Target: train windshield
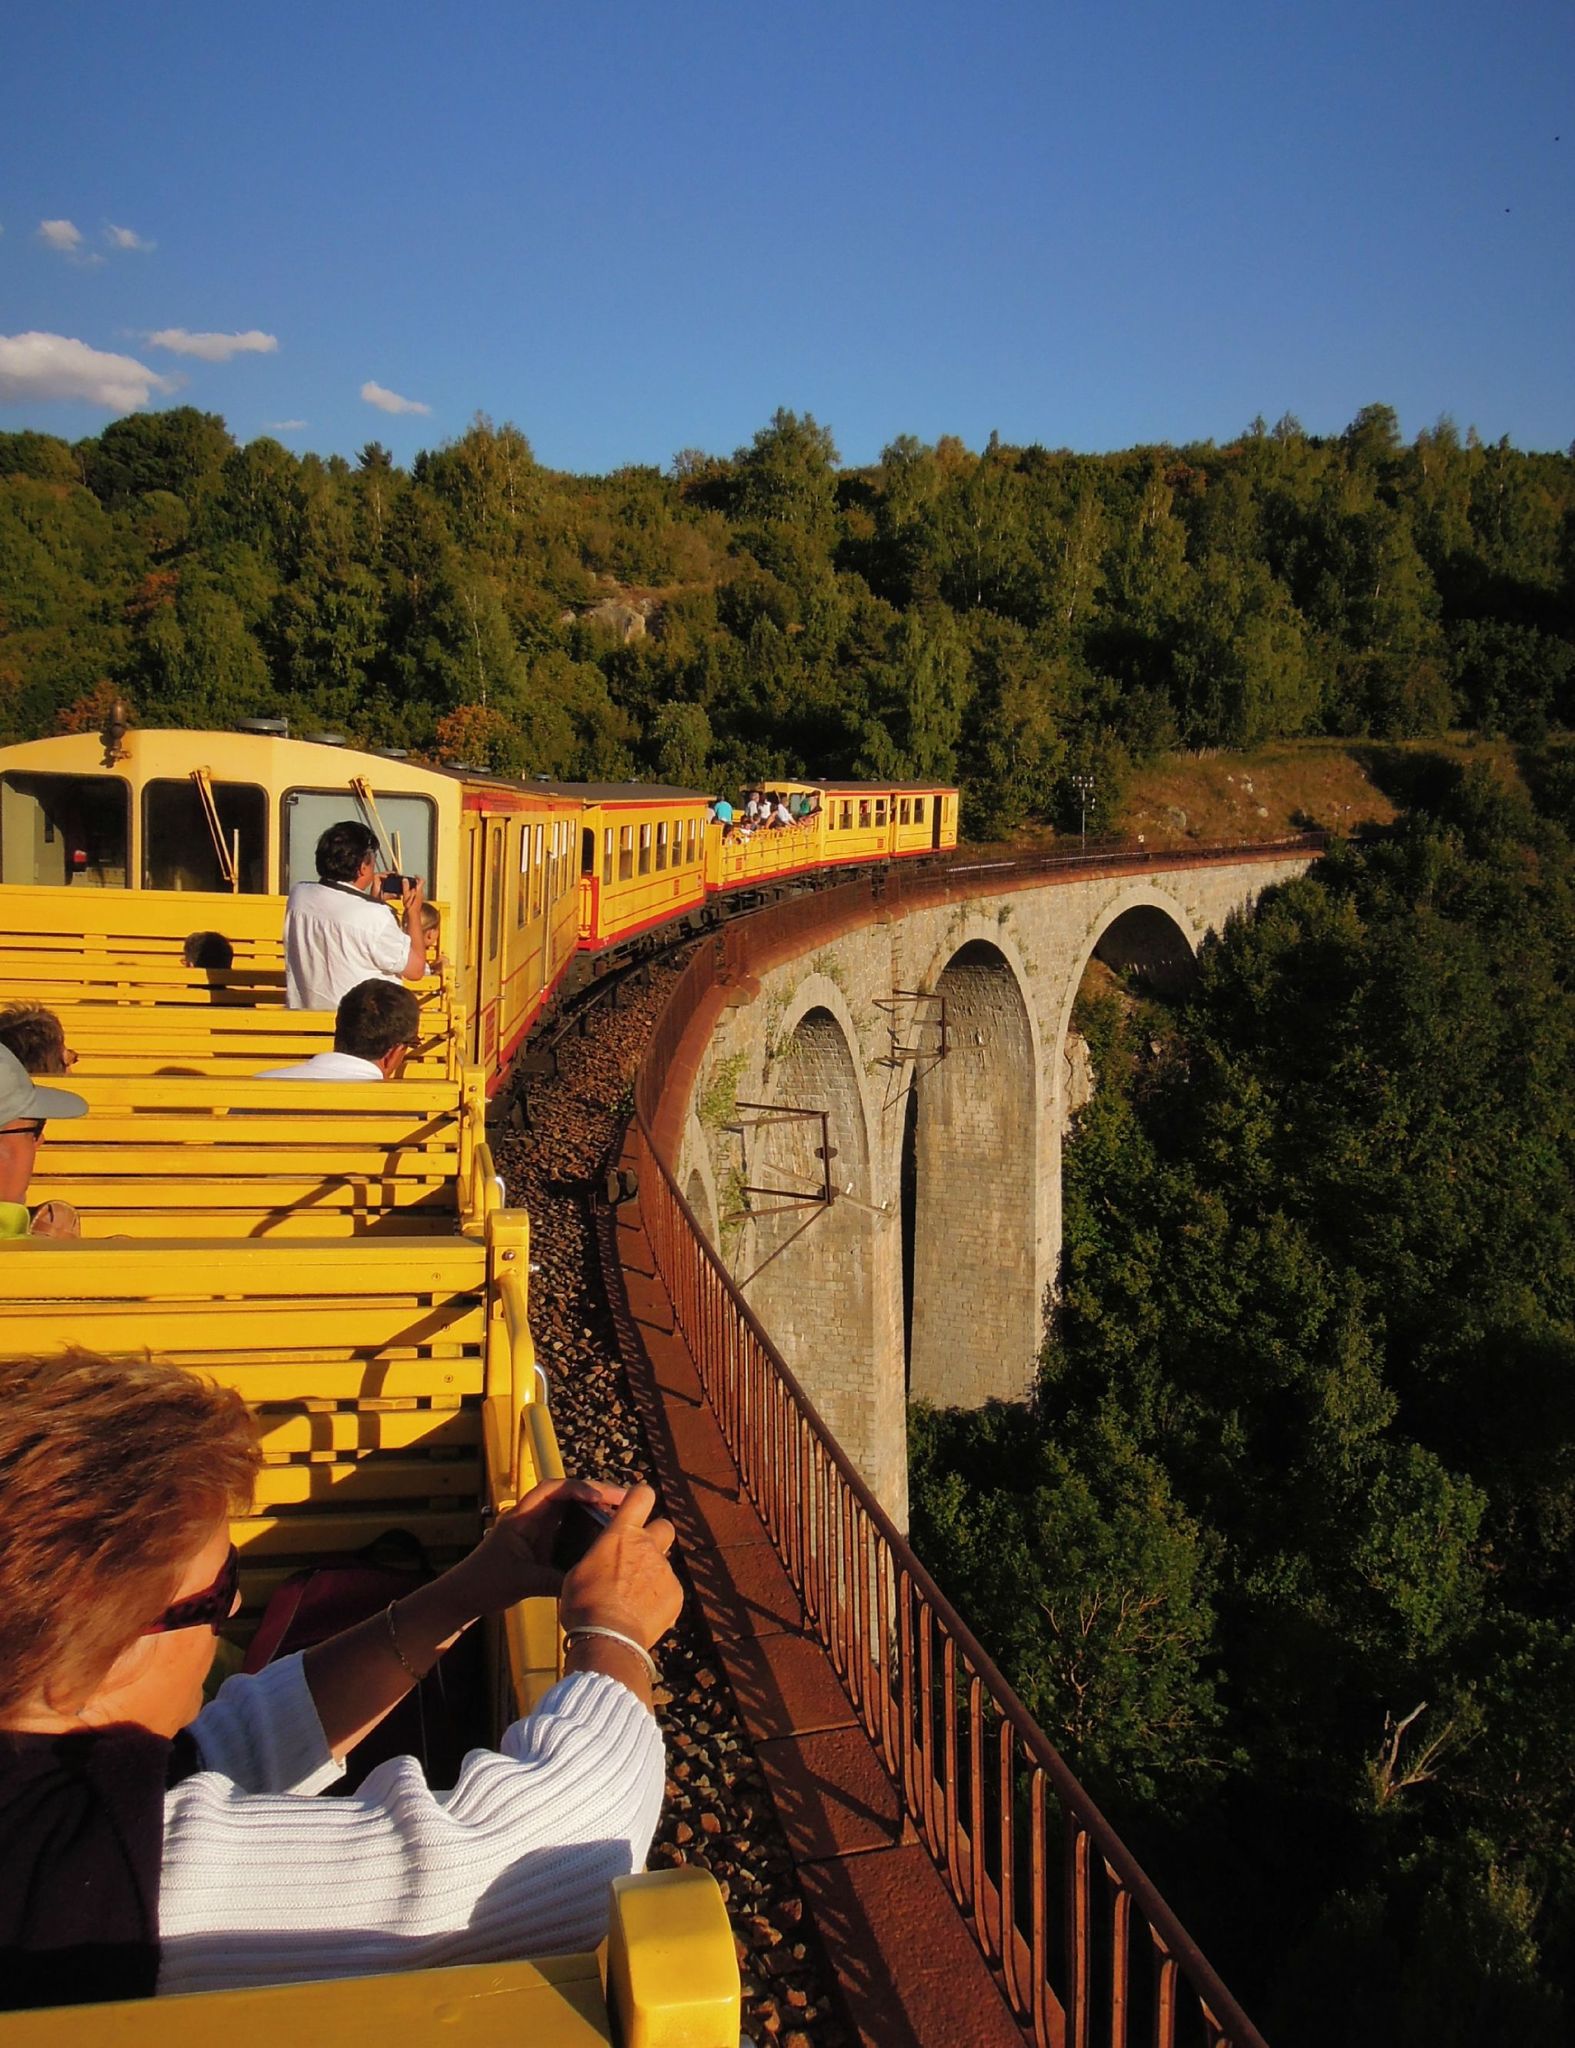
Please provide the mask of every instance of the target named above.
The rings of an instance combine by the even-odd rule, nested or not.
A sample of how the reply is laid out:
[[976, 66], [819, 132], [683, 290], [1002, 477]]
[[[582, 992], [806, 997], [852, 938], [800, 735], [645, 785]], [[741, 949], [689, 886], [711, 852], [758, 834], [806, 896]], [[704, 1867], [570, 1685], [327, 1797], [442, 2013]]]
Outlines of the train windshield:
[[285, 794], [282, 843], [284, 854], [283, 890], [287, 891], [297, 881], [316, 881], [315, 848], [324, 829], [344, 819], [364, 822], [391, 842], [379, 855], [402, 873], [423, 878], [429, 898], [440, 892], [433, 871], [435, 810], [430, 798], [374, 790], [375, 818], [352, 789], [334, 791], [302, 789]]
[[95, 889], [127, 887], [130, 805], [128, 784], [120, 777], [7, 772], [0, 779], [0, 881], [16, 885], [74, 886]]
[[[193, 778], [151, 780], [144, 790], [142, 887], [155, 890], [264, 893], [267, 887], [267, 798], [263, 789], [256, 785], [215, 781], [201, 787]], [[212, 810], [203, 800], [211, 796]]]

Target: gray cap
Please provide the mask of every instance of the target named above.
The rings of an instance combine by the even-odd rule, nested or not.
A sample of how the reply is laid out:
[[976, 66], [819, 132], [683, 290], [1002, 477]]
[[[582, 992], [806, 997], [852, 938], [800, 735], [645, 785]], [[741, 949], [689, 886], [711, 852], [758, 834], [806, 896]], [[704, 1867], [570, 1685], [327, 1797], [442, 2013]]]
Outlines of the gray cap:
[[22, 1065], [8, 1049], [0, 1045], [0, 1127], [26, 1118], [49, 1119], [75, 1118], [86, 1113], [88, 1105], [82, 1097], [66, 1090], [37, 1085]]

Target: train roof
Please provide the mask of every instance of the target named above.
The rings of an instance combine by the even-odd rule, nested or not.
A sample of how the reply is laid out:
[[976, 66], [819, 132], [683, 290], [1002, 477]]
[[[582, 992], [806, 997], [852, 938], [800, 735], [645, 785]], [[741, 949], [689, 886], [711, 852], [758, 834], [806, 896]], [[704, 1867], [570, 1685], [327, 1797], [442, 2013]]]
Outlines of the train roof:
[[955, 793], [957, 786], [933, 781], [859, 781], [841, 778], [827, 779], [789, 777], [761, 777], [741, 785], [746, 788], [862, 795], [880, 795], [894, 793]]
[[562, 781], [550, 780], [526, 783], [524, 787], [536, 789], [548, 794], [561, 794], [592, 803], [637, 803], [655, 801], [676, 801], [706, 804], [715, 800], [710, 794], [690, 788], [656, 783], [628, 782], [623, 783]]

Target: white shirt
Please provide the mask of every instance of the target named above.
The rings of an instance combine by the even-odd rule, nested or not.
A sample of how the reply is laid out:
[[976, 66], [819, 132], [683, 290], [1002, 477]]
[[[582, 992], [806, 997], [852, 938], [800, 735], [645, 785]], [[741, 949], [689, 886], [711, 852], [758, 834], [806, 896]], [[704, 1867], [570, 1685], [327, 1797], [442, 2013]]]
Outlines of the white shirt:
[[347, 992], [370, 978], [402, 981], [410, 952], [410, 939], [387, 905], [351, 891], [312, 881], [293, 884], [287, 900], [284, 931], [288, 1008], [333, 1011]]
[[330, 1752], [297, 1654], [227, 1683], [191, 1726], [204, 1768], [167, 1792], [158, 1913], [161, 1995], [588, 1950], [606, 1935], [610, 1879], [642, 1869], [666, 1788], [663, 1744], [654, 1718], [626, 1687], [600, 1673], [578, 1673], [558, 1682], [532, 1715], [508, 1727], [497, 1751], [471, 1750], [451, 1791], [434, 1791], [409, 1756], [380, 1764], [349, 1799], [311, 1797], [343, 1774]]
[[332, 1050], [314, 1055], [302, 1062], [261, 1073], [256, 1078], [286, 1080], [356, 1081], [361, 1080], [383, 1081], [386, 1077], [381, 1067], [374, 1062], [359, 1056]]

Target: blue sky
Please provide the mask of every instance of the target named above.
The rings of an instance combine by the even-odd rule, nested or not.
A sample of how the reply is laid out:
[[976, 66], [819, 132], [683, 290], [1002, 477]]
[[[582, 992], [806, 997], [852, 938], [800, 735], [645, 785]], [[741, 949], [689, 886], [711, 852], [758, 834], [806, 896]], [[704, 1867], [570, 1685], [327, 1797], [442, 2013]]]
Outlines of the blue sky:
[[0, 65], [0, 426], [89, 434], [138, 401], [220, 411], [241, 440], [272, 429], [291, 447], [350, 453], [377, 437], [402, 459], [460, 433], [476, 410], [522, 426], [544, 463], [585, 472], [744, 444], [779, 404], [814, 413], [856, 464], [903, 432], [1095, 449], [1233, 435], [1254, 415], [1294, 411], [1313, 432], [1338, 432], [1365, 402], [1394, 404], [1408, 436], [1443, 413], [1524, 447], [1567, 447], [1575, 436], [1575, 16], [1567, 0], [1280, 3], [1262, 0], [974, 0], [513, 4], [123, 5], [13, 8]]

